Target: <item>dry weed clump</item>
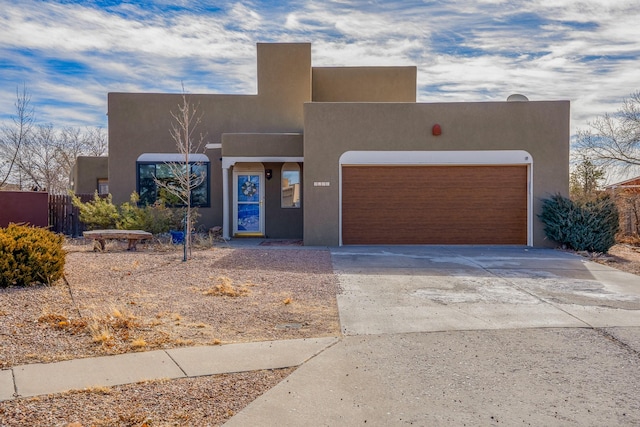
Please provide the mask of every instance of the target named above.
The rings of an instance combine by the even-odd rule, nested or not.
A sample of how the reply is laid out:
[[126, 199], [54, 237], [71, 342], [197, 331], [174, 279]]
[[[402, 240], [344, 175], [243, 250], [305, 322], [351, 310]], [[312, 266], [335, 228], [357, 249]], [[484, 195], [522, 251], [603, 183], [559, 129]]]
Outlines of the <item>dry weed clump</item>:
[[[177, 346], [194, 345], [193, 340], [184, 340], [171, 338], [170, 334], [158, 329], [154, 330], [153, 336], [149, 336], [149, 327], [161, 326], [165, 323], [160, 319], [147, 325], [137, 317], [123, 309], [114, 308], [104, 314], [95, 314], [87, 319], [73, 319], [65, 315], [45, 311], [38, 320], [39, 323], [45, 324], [55, 330], [63, 331], [74, 335], [79, 334], [86, 334], [91, 336], [91, 340], [109, 354], [118, 353], [125, 351], [140, 351], [162, 346], [170, 343]], [[166, 316], [174, 325], [179, 325], [182, 318], [179, 313], [159, 313], [156, 317]]]
[[133, 349], [137, 349], [140, 350], [146, 348], [148, 344], [147, 343], [143, 338], [139, 337], [138, 337], [131, 342], [131, 346]]
[[92, 386], [94, 387], [89, 387], [81, 389], [74, 389], [64, 392], [60, 393], [61, 396], [65, 396], [77, 394], [82, 394], [86, 393], [89, 394], [106, 395], [110, 395], [113, 393], [113, 389], [111, 387], [103, 386]]
[[[132, 333], [142, 326], [140, 321], [133, 315], [117, 308], [113, 308], [109, 314], [98, 316], [94, 316], [88, 326], [90, 332], [92, 336], [93, 342], [101, 344], [105, 348], [130, 344], [134, 348], [140, 348], [139, 338], [131, 340]], [[132, 344], [137, 341], [136, 345]]]
[[204, 295], [221, 296], [234, 297], [247, 296], [251, 291], [247, 288], [254, 285], [249, 284], [245, 284], [238, 287], [233, 285], [233, 281], [229, 278], [225, 276], [220, 276], [215, 279], [218, 283], [201, 293]]
[[55, 329], [64, 330], [74, 335], [81, 333], [85, 331], [87, 327], [87, 322], [83, 319], [70, 319], [65, 315], [53, 313], [46, 312], [38, 318], [38, 323], [44, 323]]

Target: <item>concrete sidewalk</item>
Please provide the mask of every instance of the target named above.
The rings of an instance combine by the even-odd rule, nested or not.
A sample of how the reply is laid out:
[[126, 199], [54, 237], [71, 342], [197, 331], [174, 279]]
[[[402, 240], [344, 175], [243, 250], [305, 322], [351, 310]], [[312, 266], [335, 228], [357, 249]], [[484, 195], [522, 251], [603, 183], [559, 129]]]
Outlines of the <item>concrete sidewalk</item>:
[[299, 366], [336, 343], [338, 338], [320, 338], [224, 345], [180, 348], [65, 361], [53, 363], [16, 366], [11, 369], [0, 371], [0, 400], [7, 400], [17, 397], [26, 397], [101, 386], [111, 386], [157, 379], [171, 379], [268, 369], [274, 369]]

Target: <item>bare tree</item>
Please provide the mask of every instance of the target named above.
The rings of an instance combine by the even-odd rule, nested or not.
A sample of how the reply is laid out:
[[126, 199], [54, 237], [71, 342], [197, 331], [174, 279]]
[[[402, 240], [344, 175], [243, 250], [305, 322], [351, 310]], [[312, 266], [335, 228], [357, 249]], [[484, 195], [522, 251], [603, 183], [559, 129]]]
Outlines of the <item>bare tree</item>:
[[56, 134], [52, 124], [47, 125], [37, 125], [34, 130], [32, 137], [25, 141], [16, 160], [18, 166], [29, 185], [32, 189], [41, 190], [46, 190], [53, 193], [57, 193], [64, 192], [67, 186], [66, 184], [68, 177], [61, 168], [57, 160], [58, 142]]
[[20, 171], [16, 171], [16, 166], [23, 146], [31, 136], [34, 119], [34, 111], [30, 103], [31, 97], [23, 83], [22, 91], [17, 86], [16, 91], [15, 114], [12, 118], [12, 125], [7, 125], [2, 127], [0, 135], [0, 188], [5, 185], [9, 178], [18, 174], [18, 181], [21, 185]]
[[58, 132], [53, 125], [35, 125], [35, 115], [30, 103], [31, 99], [25, 84], [16, 90], [15, 114], [11, 123], [0, 128], [0, 188], [11, 179], [21, 189], [45, 189], [52, 193], [67, 193], [69, 175], [78, 156], [84, 155], [101, 156], [107, 153], [107, 138], [103, 128], [88, 128], [84, 130], [68, 127]]
[[178, 152], [181, 156], [182, 161], [165, 163], [171, 172], [172, 180], [153, 178], [157, 186], [164, 189], [169, 193], [177, 198], [185, 210], [184, 221], [183, 261], [187, 261], [187, 254], [191, 249], [192, 209], [192, 191], [203, 183], [205, 177], [204, 173], [197, 174], [192, 172], [192, 163], [190, 159], [191, 154], [200, 152], [204, 143], [204, 134], [196, 135], [196, 130], [202, 119], [202, 115], [198, 111], [198, 107], [191, 104], [183, 88], [182, 101], [178, 106], [178, 112], [171, 112], [174, 121], [171, 126], [170, 133]]
[[578, 132], [576, 148], [600, 164], [618, 166], [624, 171], [634, 168], [640, 167], [640, 91], [637, 91], [624, 100], [621, 108], [615, 114], [605, 114], [589, 124], [591, 129]]
[[[56, 160], [62, 176], [69, 177], [75, 163], [79, 156], [104, 156], [107, 154], [108, 142], [106, 133], [103, 128], [86, 128], [82, 131], [80, 128], [66, 127], [59, 132], [57, 140]], [[66, 186], [62, 189], [66, 192]]]
[[86, 128], [84, 131], [78, 128], [66, 127], [61, 130], [58, 140], [59, 149], [57, 154], [59, 163], [65, 170], [70, 171], [75, 163], [78, 156], [103, 156], [107, 154], [107, 148], [108, 144], [106, 134], [103, 128]]

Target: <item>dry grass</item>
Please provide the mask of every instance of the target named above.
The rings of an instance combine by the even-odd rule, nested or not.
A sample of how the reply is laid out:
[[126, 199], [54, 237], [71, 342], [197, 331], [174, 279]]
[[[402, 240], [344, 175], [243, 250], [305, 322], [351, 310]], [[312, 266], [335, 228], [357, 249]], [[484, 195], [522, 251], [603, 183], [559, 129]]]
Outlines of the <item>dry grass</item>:
[[87, 322], [83, 319], [70, 319], [65, 315], [46, 312], [37, 319], [37, 322], [46, 324], [55, 329], [66, 331], [73, 335], [83, 332], [87, 327]]
[[[337, 281], [332, 272], [329, 252], [294, 249], [285, 250], [220, 248], [193, 251], [193, 259], [185, 263], [181, 262], [181, 253], [175, 250], [126, 252], [112, 241], [113, 246], [103, 253], [94, 253], [89, 245], [69, 247], [65, 271], [68, 287], [64, 280], [51, 286], [0, 289], [0, 332], [0, 369], [27, 363], [59, 361], [74, 358], [195, 345], [212, 345], [235, 342], [284, 339], [338, 335], [339, 331], [336, 301]], [[300, 323], [303, 327], [295, 330], [278, 327], [278, 325]]]
[[233, 282], [230, 278], [223, 276], [219, 276], [216, 280], [217, 282], [214, 286], [202, 292], [203, 295], [205, 295], [235, 297], [245, 296], [249, 294], [248, 286], [253, 286], [255, 285], [246, 284], [239, 286], [234, 286]]

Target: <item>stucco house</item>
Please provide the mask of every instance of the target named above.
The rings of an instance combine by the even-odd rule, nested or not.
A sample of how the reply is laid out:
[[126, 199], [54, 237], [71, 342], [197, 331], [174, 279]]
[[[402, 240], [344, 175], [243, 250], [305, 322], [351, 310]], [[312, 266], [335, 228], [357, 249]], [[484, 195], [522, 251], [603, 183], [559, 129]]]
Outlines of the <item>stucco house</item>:
[[104, 156], [78, 156], [71, 170], [69, 179], [71, 188], [75, 194], [93, 194], [97, 191], [100, 195], [109, 194], [108, 183], [108, 157]]
[[640, 237], [640, 176], [629, 179], [606, 186], [605, 190], [612, 194], [619, 210], [620, 222], [620, 232], [622, 236]]
[[[504, 244], [548, 246], [538, 215], [542, 199], [556, 193], [568, 195], [569, 155], [569, 101], [514, 102], [416, 103], [417, 67], [313, 67], [309, 43], [257, 44], [257, 95], [189, 94], [189, 99], [204, 116], [200, 131], [206, 135], [208, 143], [203, 153], [194, 153], [192, 168], [207, 175], [204, 183], [193, 192], [204, 228], [222, 224], [224, 237], [258, 236], [303, 239], [305, 245], [404, 244]], [[129, 93], [108, 93], [109, 146], [108, 184], [115, 203], [127, 201], [132, 191], [138, 191], [143, 201], [152, 202], [159, 195], [153, 179], [167, 174], [166, 162], [180, 161], [170, 134], [171, 114], [181, 102], [181, 94]]]

